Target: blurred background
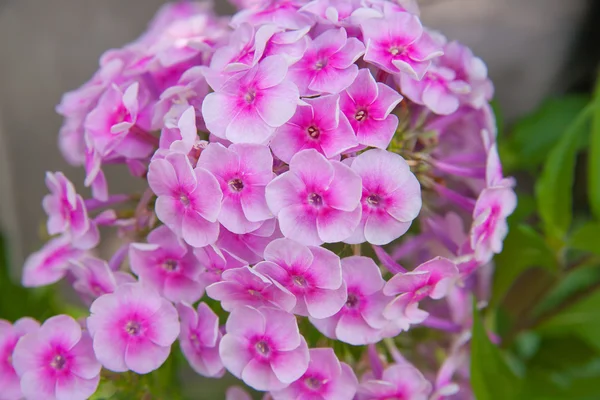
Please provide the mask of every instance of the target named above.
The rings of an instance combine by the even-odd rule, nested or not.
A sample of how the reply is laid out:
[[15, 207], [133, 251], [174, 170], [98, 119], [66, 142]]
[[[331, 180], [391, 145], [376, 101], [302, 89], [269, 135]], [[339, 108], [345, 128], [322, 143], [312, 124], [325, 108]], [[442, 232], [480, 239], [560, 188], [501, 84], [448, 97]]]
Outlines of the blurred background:
[[[12, 271], [17, 275], [25, 256], [40, 246], [38, 227], [45, 219], [40, 202], [46, 191], [43, 181], [45, 171], [63, 170], [75, 183], [83, 181], [83, 170], [69, 167], [59, 154], [56, 138], [62, 119], [53, 111], [62, 94], [86, 82], [97, 68], [99, 56], [107, 49], [121, 46], [137, 37], [163, 2], [159, 0], [106, 0], [101, 2], [72, 0], [0, 0], [0, 228], [9, 242]], [[424, 23], [470, 46], [487, 64], [496, 88], [496, 101], [507, 124], [534, 109], [547, 97], [573, 90], [588, 91], [599, 52], [597, 29], [599, 2], [592, 0], [420, 0]], [[216, 0], [216, 9], [224, 15], [234, 9], [224, 0]]]

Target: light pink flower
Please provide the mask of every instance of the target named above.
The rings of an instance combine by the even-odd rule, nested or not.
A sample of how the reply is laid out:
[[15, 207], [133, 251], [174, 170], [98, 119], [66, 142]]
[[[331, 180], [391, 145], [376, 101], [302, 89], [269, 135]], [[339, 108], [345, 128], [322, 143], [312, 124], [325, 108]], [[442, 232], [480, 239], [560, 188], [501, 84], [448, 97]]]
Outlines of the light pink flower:
[[304, 99], [305, 104], [298, 105], [296, 113], [288, 122], [278, 129], [270, 145], [275, 155], [283, 161], [289, 163], [293, 156], [300, 151], [306, 149], [315, 149], [329, 158], [335, 157], [358, 144], [355, 134], [347, 118], [340, 110], [340, 99], [338, 95], [330, 95], [312, 99]]
[[362, 183], [362, 215], [361, 222], [352, 236], [345, 240], [349, 243], [360, 243], [364, 241], [377, 245], [384, 245], [401, 236], [408, 230], [413, 220], [417, 217], [422, 204], [420, 187], [419, 183], [406, 162], [400, 155], [379, 149], [367, 150], [352, 160], [351, 169], [360, 176]]
[[213, 377], [221, 377], [224, 373], [224, 368], [219, 355], [219, 344], [222, 335], [219, 330], [219, 321], [217, 315], [211, 310], [209, 306], [202, 302], [197, 306], [197, 311], [191, 306], [185, 303], [181, 303], [177, 305], [178, 312], [181, 322], [181, 331], [179, 338], [181, 349], [183, 353], [193, 369], [202, 376]]
[[65, 237], [61, 236], [50, 240], [39, 250], [29, 255], [25, 261], [23, 269], [22, 284], [27, 287], [34, 287], [48, 285], [56, 282], [64, 277], [73, 261], [80, 259], [86, 252], [73, 247], [69, 239]]
[[384, 18], [372, 18], [364, 20], [361, 24], [364, 39], [367, 44], [364, 60], [375, 65], [392, 74], [402, 72], [416, 79], [421, 79], [431, 64], [430, 60], [443, 54], [442, 50], [424, 30], [418, 17], [407, 12], [390, 12], [386, 10]]
[[101, 366], [94, 354], [90, 337], [87, 333], [83, 333], [79, 324], [72, 318], [66, 315], [58, 315], [45, 321], [40, 328], [28, 333], [19, 340], [14, 350], [13, 357], [13, 365], [20, 378], [22, 391], [25, 398], [50, 400], [59, 399], [83, 400], [89, 398], [96, 390], [99, 383]]
[[219, 227], [217, 220], [223, 195], [217, 181], [213, 175], [205, 169], [198, 167], [194, 169], [186, 155], [174, 153], [163, 158], [155, 160], [150, 163], [148, 175], [148, 180], [150, 187], [158, 197], [156, 201], [156, 214], [160, 220], [190, 245], [196, 247], [202, 247], [214, 243], [218, 237]]
[[358, 390], [357, 400], [384, 400], [394, 398], [416, 400], [427, 400], [431, 391], [431, 385], [419, 371], [409, 364], [395, 364], [385, 369], [381, 380], [368, 380], [362, 383]]
[[167, 227], [163, 225], [150, 232], [147, 239], [148, 243], [134, 243], [129, 246], [129, 259], [132, 272], [138, 276], [141, 283], [151, 287], [167, 299], [175, 303], [183, 301], [191, 303], [195, 302], [203, 295], [204, 287], [199, 281], [199, 276], [202, 272], [202, 268], [191, 248], [180, 239]]
[[280, 390], [299, 378], [306, 372], [309, 362], [309, 352], [306, 342], [299, 332], [296, 319], [293, 315], [281, 310], [270, 308], [263, 308], [257, 309], [247, 306], [243, 306], [233, 310], [228, 319], [226, 325], [227, 334], [223, 337], [219, 348], [221, 358], [226, 368], [235, 376], [241, 379], [248, 385], [258, 390]]
[[222, 274], [222, 281], [214, 283], [206, 288], [207, 294], [212, 298], [221, 302], [221, 306], [227, 311], [231, 311], [237, 307], [247, 305], [255, 307], [266, 306], [277, 307], [289, 312], [293, 309], [296, 303], [296, 299], [294, 295], [279, 283], [252, 268], [247, 267], [226, 270]]
[[265, 187], [273, 179], [273, 161], [271, 153], [268, 147], [256, 144], [232, 144], [227, 148], [218, 143], [211, 143], [202, 152], [198, 161], [198, 167], [204, 168], [212, 173], [216, 178], [223, 193], [223, 200], [218, 218], [220, 223], [231, 232], [241, 234], [253, 231], [260, 227], [262, 221], [272, 218], [265, 199]]
[[383, 330], [388, 323], [382, 315], [382, 311], [391, 298], [383, 294], [382, 289], [385, 283], [377, 266], [371, 258], [358, 256], [354, 256], [341, 259], [342, 265], [343, 278], [347, 288], [347, 301], [340, 311], [333, 316], [325, 319], [318, 319], [310, 318], [311, 323], [322, 333], [328, 337], [354, 345], [362, 345], [379, 341], [383, 335]]
[[452, 261], [442, 257], [437, 257], [420, 265], [412, 271], [397, 274], [388, 281], [383, 289], [383, 293], [389, 296], [399, 295], [384, 309], [384, 316], [393, 321], [404, 321], [410, 324], [421, 323], [428, 317], [428, 313], [418, 308], [419, 302], [427, 297], [438, 300], [445, 297], [458, 277], [458, 269]]
[[21, 318], [11, 325], [8, 321], [0, 319], [0, 388], [3, 388], [0, 392], [0, 400], [17, 400], [23, 398], [20, 386], [20, 380], [13, 366], [14, 350], [19, 339], [26, 334], [33, 332], [39, 328], [39, 323], [31, 318]]
[[346, 288], [343, 283], [340, 258], [332, 252], [320, 247], [305, 246], [286, 238], [273, 240], [266, 248], [264, 254], [265, 261], [259, 263], [255, 266], [256, 270], [277, 281], [296, 296], [296, 306], [292, 311], [299, 315], [305, 316], [309, 315], [315, 318], [324, 318], [332, 316], [340, 310], [346, 301]]
[[111, 293], [121, 284], [134, 282], [135, 278], [129, 273], [122, 271], [112, 271], [106, 261], [92, 256], [86, 256], [81, 259], [73, 262], [70, 271], [76, 277], [72, 287], [83, 296], [87, 300], [96, 298], [104, 294]]
[[153, 290], [138, 283], [120, 285], [114, 293], [104, 295], [95, 300], [90, 307], [91, 314], [87, 321], [87, 326], [93, 341], [93, 347], [98, 360], [104, 367], [112, 371], [119, 372], [130, 370], [140, 374], [151, 372], [161, 366], [167, 358], [170, 352], [170, 347], [177, 338], [180, 332], [180, 327], [175, 307]]
[[298, 89], [292, 82], [285, 79], [288, 72], [286, 60], [280, 56], [271, 56], [266, 58], [249, 70], [238, 73], [232, 77], [224, 84], [206, 97], [202, 106], [202, 111], [208, 130], [213, 134], [221, 138], [225, 138], [234, 143], [263, 143], [267, 141], [277, 128], [289, 120], [295, 112], [299, 98]]
[[188, 155], [195, 145], [199, 140], [196, 123], [195, 109], [190, 105], [181, 115], [178, 120], [176, 126], [172, 127], [165, 125], [161, 132], [159, 146], [160, 144], [160, 148], [152, 158], [161, 158], [158, 156], [165, 156], [172, 152]]
[[337, 26], [342, 26], [349, 28], [353, 26], [352, 19], [352, 13], [363, 5], [362, 0], [314, 0], [309, 2], [301, 8], [301, 11], [310, 13], [320, 18], [320, 22]]
[[305, 1], [301, 0], [234, 0], [236, 4], [243, 3], [244, 7], [233, 16], [231, 20], [231, 25], [236, 27], [243, 23], [248, 23], [252, 25], [257, 26], [264, 24], [273, 24], [281, 28], [294, 29], [299, 29], [313, 24], [312, 18], [298, 11]]
[[512, 187], [492, 187], [484, 189], [477, 200], [473, 214], [473, 224], [471, 229], [470, 242], [472, 248], [475, 252], [475, 256], [478, 262], [486, 263], [496, 254], [500, 253], [502, 249], [502, 243], [508, 232], [508, 227], [506, 219], [516, 209], [517, 199], [516, 195]]
[[269, 220], [264, 221], [259, 228], [251, 232], [244, 234], [235, 234], [222, 227], [221, 228], [219, 238], [216, 245], [221, 249], [226, 251], [248, 264], [254, 264], [263, 260], [263, 253], [266, 246], [274, 239], [283, 237], [277, 226], [277, 220], [274, 218]]
[[390, 113], [402, 99], [401, 95], [389, 86], [376, 81], [367, 68], [360, 70], [355, 80], [345, 91], [340, 94], [340, 105], [342, 112], [346, 115], [356, 134], [359, 143], [363, 145], [386, 149], [390, 142], [398, 126], [398, 117]]
[[86, 207], [81, 196], [76, 193], [75, 188], [71, 182], [60, 172], [52, 173], [47, 171], [46, 176], [46, 184], [51, 193], [45, 196], [42, 202], [43, 207], [48, 217], [47, 226], [48, 234], [52, 235], [61, 234], [65, 234], [70, 240], [74, 247], [82, 249], [89, 249], [95, 247], [99, 241], [99, 232], [94, 222], [89, 219]]
[[302, 96], [326, 93], [338, 93], [348, 87], [357, 76], [358, 68], [355, 63], [365, 50], [364, 45], [356, 38], [348, 38], [345, 28], [327, 30], [311, 41], [302, 59], [289, 68], [289, 78], [297, 84]]
[[211, 284], [222, 280], [222, 274], [225, 270], [242, 267], [248, 265], [248, 263], [232, 254], [224, 249], [220, 249], [213, 245], [194, 249], [194, 255], [202, 267], [203, 270], [198, 278], [198, 279], [205, 287]]
[[312, 148], [298, 153], [290, 160], [289, 171], [282, 174], [273, 180], [266, 188], [266, 197], [269, 207], [278, 220], [283, 235], [306, 245], [319, 245], [325, 242], [337, 242], [347, 239], [357, 227], [361, 216], [360, 198], [361, 194], [361, 181], [359, 176], [347, 166], [337, 161], [330, 161]]
[[351, 367], [345, 363], [340, 362], [331, 348], [315, 348], [309, 350], [310, 360], [308, 368], [302, 377], [283, 390], [272, 392], [274, 400], [295, 400], [299, 399], [304, 400], [352, 400], [357, 391], [358, 383], [357, 379]]

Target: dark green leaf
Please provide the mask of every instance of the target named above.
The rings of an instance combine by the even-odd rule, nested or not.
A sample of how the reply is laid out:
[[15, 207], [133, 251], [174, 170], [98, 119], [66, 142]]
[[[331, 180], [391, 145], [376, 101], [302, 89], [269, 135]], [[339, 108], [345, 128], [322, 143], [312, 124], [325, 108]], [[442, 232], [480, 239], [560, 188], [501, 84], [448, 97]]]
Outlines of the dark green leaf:
[[475, 397], [479, 400], [503, 400], [516, 398], [521, 386], [521, 381], [509, 367], [499, 350], [495, 345], [491, 343], [486, 332], [476, 307], [474, 305], [473, 318], [473, 332], [471, 342], [471, 382]]
[[536, 199], [546, 235], [557, 240], [562, 240], [570, 226], [572, 218], [572, 191], [574, 179], [574, 170], [579, 141], [587, 134], [585, 127], [591, 113], [592, 108], [588, 106], [582, 110], [550, 152], [545, 161], [542, 174], [536, 185]]
[[600, 255], [600, 223], [594, 222], [587, 222], [575, 230], [570, 237], [567, 245], [573, 249], [590, 252], [594, 254]]
[[592, 125], [588, 158], [588, 194], [590, 207], [593, 214], [597, 219], [600, 219], [600, 78], [596, 85], [593, 103], [593, 112]]

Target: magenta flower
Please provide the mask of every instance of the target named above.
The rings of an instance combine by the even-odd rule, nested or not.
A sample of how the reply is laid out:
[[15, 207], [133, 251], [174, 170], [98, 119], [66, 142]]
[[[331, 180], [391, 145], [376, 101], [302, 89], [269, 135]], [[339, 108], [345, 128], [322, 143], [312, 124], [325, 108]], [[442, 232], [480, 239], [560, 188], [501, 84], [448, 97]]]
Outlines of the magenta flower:
[[291, 159], [288, 171], [275, 178], [266, 188], [267, 203], [273, 214], [277, 216], [283, 235], [306, 245], [319, 245], [325, 242], [337, 242], [347, 239], [357, 227], [361, 216], [360, 198], [361, 194], [361, 181], [359, 176], [347, 166], [337, 161], [328, 160], [314, 149], [308, 149], [298, 153]]
[[270, 145], [275, 155], [284, 162], [289, 163], [293, 156], [300, 151], [306, 149], [315, 149], [328, 158], [332, 158], [351, 148], [355, 147], [358, 143], [351, 125], [346, 117], [340, 110], [338, 94], [311, 99], [304, 99], [305, 103], [298, 106], [296, 113], [288, 122], [278, 129]]
[[63, 236], [61, 236], [50, 240], [38, 251], [29, 255], [25, 261], [23, 269], [22, 284], [27, 287], [34, 287], [48, 285], [56, 282], [64, 277], [73, 261], [77, 260], [84, 256], [85, 252], [79, 249], [73, 247], [69, 239]]
[[346, 301], [346, 288], [343, 283], [340, 258], [332, 252], [320, 247], [307, 247], [289, 239], [282, 238], [274, 240], [266, 248], [264, 254], [265, 261], [258, 263], [255, 267], [256, 271], [260, 272], [278, 282], [296, 296], [296, 304], [292, 312], [304, 316], [310, 315], [314, 318], [325, 318], [336, 314], [342, 307]]
[[365, 50], [364, 45], [356, 38], [348, 38], [344, 28], [326, 30], [310, 43], [302, 59], [289, 68], [289, 78], [296, 83], [302, 96], [326, 93], [338, 93], [348, 87], [357, 76], [358, 68], [355, 63]]
[[326, 336], [335, 339], [354, 345], [362, 345], [379, 341], [382, 337], [384, 328], [389, 324], [382, 315], [382, 311], [391, 298], [384, 295], [382, 289], [385, 283], [377, 266], [371, 258], [358, 256], [352, 256], [341, 260], [344, 281], [347, 287], [347, 299], [345, 304], [339, 312], [333, 316], [325, 319], [319, 319], [309, 318], [313, 325]]
[[134, 243], [129, 246], [129, 258], [131, 269], [139, 278], [141, 283], [155, 290], [167, 299], [175, 303], [183, 301], [194, 303], [203, 295], [204, 288], [198, 279], [202, 269], [191, 248], [175, 235], [170, 229], [163, 225], [152, 231], [148, 236], [148, 243]]
[[281, 126], [291, 118], [295, 111], [299, 100], [298, 88], [286, 78], [288, 72], [285, 59], [280, 56], [271, 56], [264, 59], [251, 69], [237, 74], [232, 77], [214, 92], [208, 95], [203, 102], [202, 111], [208, 130], [218, 137], [225, 138], [234, 143], [263, 143], [267, 141], [277, 128]]
[[350, 122], [356, 134], [359, 143], [363, 145], [386, 149], [390, 142], [398, 126], [398, 118], [390, 113], [402, 99], [401, 95], [389, 86], [375, 81], [369, 70], [365, 68], [360, 70], [355, 80], [345, 91], [340, 94], [340, 108]]
[[89, 398], [96, 390], [99, 383], [101, 366], [94, 354], [90, 337], [87, 333], [83, 333], [79, 324], [71, 317], [64, 315], [59, 315], [46, 320], [40, 328], [28, 333], [19, 340], [14, 350], [13, 357], [13, 365], [20, 378], [22, 392], [25, 398], [32, 399], [59, 400], [64, 399], [83, 400]]
[[358, 390], [357, 400], [383, 400], [396, 398], [400, 399], [421, 400], [427, 400], [431, 391], [431, 385], [419, 371], [410, 364], [395, 364], [385, 369], [382, 378], [378, 380], [373, 379], [362, 382]]
[[265, 187], [273, 179], [273, 161], [271, 153], [268, 147], [255, 144], [232, 144], [227, 148], [218, 143], [211, 143], [202, 152], [198, 161], [198, 167], [204, 168], [212, 173], [216, 178], [223, 193], [223, 200], [218, 218], [220, 223], [231, 232], [241, 234], [253, 231], [260, 227], [262, 221], [273, 217], [265, 201]]
[[148, 180], [150, 187], [158, 197], [156, 201], [156, 214], [160, 220], [190, 245], [196, 247], [202, 247], [214, 243], [218, 237], [219, 227], [217, 220], [223, 195], [217, 181], [213, 175], [205, 169], [198, 167], [194, 169], [186, 156], [182, 154], [173, 153], [162, 159], [155, 160], [150, 163], [148, 175]]
[[80, 260], [74, 261], [70, 270], [75, 277], [73, 284], [73, 288], [83, 296], [86, 300], [93, 299], [105, 294], [114, 292], [117, 287], [121, 284], [135, 282], [135, 278], [129, 273], [122, 271], [112, 271], [106, 261], [92, 256], [86, 256]]
[[226, 334], [221, 341], [219, 349], [221, 358], [227, 370], [250, 386], [257, 390], [279, 390], [300, 378], [306, 372], [309, 362], [309, 351], [306, 342], [299, 332], [296, 319], [293, 315], [281, 310], [270, 308], [263, 308], [257, 309], [247, 306], [242, 306], [233, 310], [226, 323]]
[[20, 380], [13, 366], [14, 352], [15, 347], [19, 339], [26, 334], [33, 332], [39, 328], [39, 323], [31, 318], [21, 318], [12, 325], [7, 321], [0, 319], [0, 387], [2, 390], [0, 393], [0, 399], [5, 400], [15, 400], [23, 398], [20, 385]]
[[440, 299], [446, 296], [448, 292], [458, 277], [458, 270], [455, 264], [451, 261], [442, 257], [437, 257], [420, 265], [412, 271], [404, 273], [399, 273], [392, 277], [386, 284], [382, 292], [389, 296], [400, 295], [387, 305], [384, 311], [385, 317], [391, 320], [398, 321], [404, 321], [410, 324], [421, 323], [429, 316], [428, 312], [418, 309], [418, 303], [425, 298]]
[[52, 173], [46, 172], [46, 184], [51, 193], [45, 196], [42, 203], [44, 209], [48, 216], [47, 226], [48, 234], [52, 235], [61, 234], [65, 234], [70, 240], [74, 247], [84, 249], [89, 249], [95, 247], [99, 241], [99, 233], [95, 224], [88, 218], [87, 209], [81, 196], [77, 194], [73, 185], [61, 172]]
[[221, 306], [227, 311], [231, 311], [235, 308], [245, 305], [256, 307], [265, 306], [277, 307], [289, 312], [293, 309], [296, 303], [296, 299], [294, 295], [279, 283], [257, 271], [258, 270], [247, 267], [244, 267], [226, 270], [222, 274], [222, 281], [214, 283], [206, 288], [207, 294], [212, 298], [221, 302]]
[[282, 237], [281, 233], [277, 226], [277, 220], [275, 218], [264, 221], [259, 228], [251, 232], [244, 234], [235, 234], [222, 227], [217, 244], [219, 248], [228, 252], [248, 264], [254, 264], [263, 260], [263, 253], [266, 246], [274, 239]]
[[151, 372], [161, 366], [167, 358], [170, 352], [170, 347], [177, 338], [180, 332], [180, 327], [175, 307], [153, 290], [138, 283], [120, 285], [114, 293], [104, 295], [95, 300], [90, 307], [91, 314], [87, 321], [87, 326], [93, 340], [93, 347], [98, 360], [104, 367], [112, 371], [119, 372], [130, 370], [140, 374]]
[[502, 243], [508, 232], [508, 227], [506, 219], [516, 209], [517, 198], [515, 193], [511, 187], [492, 187], [484, 189], [477, 200], [473, 214], [473, 224], [471, 231], [470, 243], [472, 248], [475, 252], [476, 259], [483, 264], [488, 262], [492, 258], [494, 254], [500, 253], [502, 249]]
[[352, 369], [349, 365], [340, 362], [331, 348], [314, 348], [309, 350], [310, 360], [308, 368], [302, 377], [283, 390], [272, 392], [274, 400], [312, 399], [319, 400], [352, 400], [357, 391], [358, 383], [357, 379]]
[[183, 353], [193, 369], [202, 376], [213, 377], [221, 377], [224, 373], [224, 368], [219, 355], [219, 343], [221, 339], [221, 334], [219, 331], [219, 321], [217, 315], [211, 310], [209, 306], [202, 302], [197, 306], [197, 311], [191, 306], [185, 303], [181, 303], [176, 306], [178, 310], [181, 323], [181, 331], [179, 338], [181, 349]]
[[407, 12], [397, 12], [385, 12], [384, 18], [372, 18], [362, 21], [361, 26], [365, 42], [367, 43], [364, 60], [375, 65], [392, 74], [402, 72], [415, 79], [421, 79], [431, 64], [430, 60], [443, 54], [442, 50], [424, 30], [418, 17]]
[[360, 223], [352, 236], [345, 241], [349, 243], [360, 243], [365, 241], [377, 245], [384, 245], [401, 236], [408, 230], [413, 220], [417, 217], [422, 204], [420, 187], [419, 183], [406, 162], [400, 155], [379, 149], [367, 150], [352, 160], [351, 169], [361, 177], [362, 183], [362, 217]]
[[248, 263], [225, 250], [212, 245], [201, 248], [194, 249], [194, 254], [203, 269], [198, 279], [205, 287], [211, 284], [222, 280], [222, 274], [225, 270], [242, 267], [248, 265]]

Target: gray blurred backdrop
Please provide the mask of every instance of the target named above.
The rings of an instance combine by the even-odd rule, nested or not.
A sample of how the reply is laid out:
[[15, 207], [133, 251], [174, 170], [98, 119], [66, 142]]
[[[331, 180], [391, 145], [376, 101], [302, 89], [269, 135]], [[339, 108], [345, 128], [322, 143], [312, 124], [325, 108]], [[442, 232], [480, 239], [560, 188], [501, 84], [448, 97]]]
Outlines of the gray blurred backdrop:
[[[63, 170], [77, 185], [83, 182], [83, 171], [71, 168], [62, 160], [57, 147], [57, 133], [62, 120], [53, 111], [62, 93], [77, 87], [88, 79], [96, 69], [99, 56], [107, 49], [120, 46], [133, 39], [143, 31], [147, 22], [164, 1], [158, 0], [0, 0], [0, 230], [9, 241], [13, 270], [17, 276], [25, 255], [39, 247], [38, 228], [45, 218], [40, 203], [46, 191], [43, 179], [45, 171]], [[590, 0], [422, 0], [422, 18], [427, 25], [443, 32], [451, 39], [457, 39], [472, 47], [475, 53], [486, 61], [496, 88], [496, 96], [507, 120], [512, 120], [535, 107], [546, 95], [564, 90], [565, 80], [561, 75]], [[216, 6], [220, 13], [230, 13], [232, 9], [225, 1], [218, 0]], [[111, 180], [111, 186], [116, 189], [120, 185]]]

